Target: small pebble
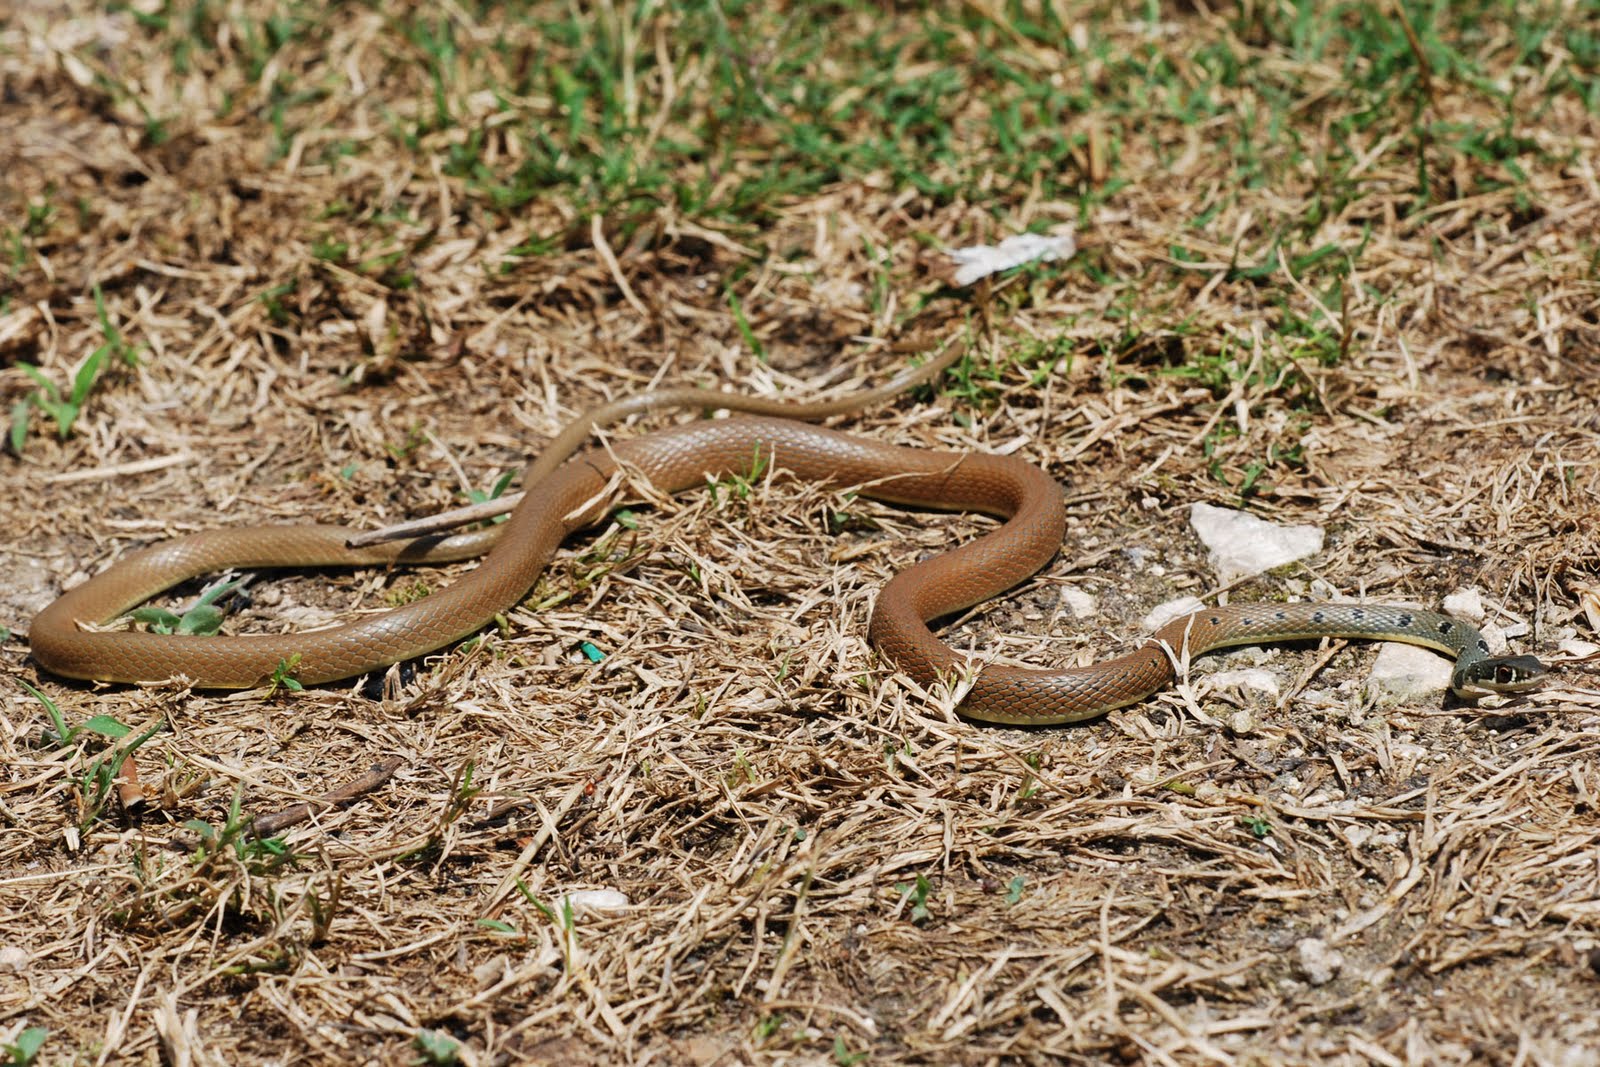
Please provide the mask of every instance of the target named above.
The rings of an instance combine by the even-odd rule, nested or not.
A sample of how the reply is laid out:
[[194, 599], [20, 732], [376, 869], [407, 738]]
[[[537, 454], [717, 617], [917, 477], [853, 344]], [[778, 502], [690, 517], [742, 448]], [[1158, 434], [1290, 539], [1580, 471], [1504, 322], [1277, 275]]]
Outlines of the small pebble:
[[1344, 966], [1345, 962], [1342, 953], [1329, 947], [1326, 942], [1318, 938], [1307, 938], [1300, 941], [1297, 946], [1299, 971], [1312, 986], [1323, 986], [1333, 979]]
[[1474, 589], [1463, 588], [1446, 596], [1442, 604], [1444, 612], [1454, 617], [1464, 619], [1477, 625], [1481, 625], [1486, 616], [1485, 609], [1481, 595]]

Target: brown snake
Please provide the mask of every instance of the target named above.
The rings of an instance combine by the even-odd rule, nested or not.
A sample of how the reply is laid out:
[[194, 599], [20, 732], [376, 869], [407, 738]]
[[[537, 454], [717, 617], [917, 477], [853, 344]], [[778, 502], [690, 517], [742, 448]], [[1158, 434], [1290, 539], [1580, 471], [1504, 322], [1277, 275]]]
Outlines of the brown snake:
[[[199, 687], [246, 688], [264, 684], [285, 666], [301, 683], [314, 684], [356, 676], [466, 638], [521, 601], [567, 535], [602, 518], [614, 504], [613, 476], [626, 467], [667, 493], [766, 468], [904, 505], [983, 512], [1007, 520], [993, 531], [895, 575], [878, 596], [870, 627], [870, 639], [885, 657], [925, 686], [975, 672], [959, 711], [970, 718], [1014, 725], [1076, 722], [1142, 699], [1174, 681], [1176, 663], [1216, 647], [1320, 636], [1376, 637], [1425, 645], [1458, 654], [1455, 689], [1518, 690], [1533, 684], [1544, 670], [1532, 657], [1489, 658], [1480, 634], [1469, 625], [1431, 612], [1383, 605], [1270, 604], [1207, 609], [1169, 624], [1131, 654], [1083, 667], [1048, 671], [979, 663], [935, 638], [926, 623], [997, 595], [1033, 575], [1058, 552], [1066, 527], [1060, 487], [1049, 474], [1020, 458], [926, 451], [886, 445], [784, 418], [740, 418], [696, 421], [582, 454], [549, 471], [591, 427], [616, 415], [614, 409], [585, 417], [567, 431], [525, 479], [525, 496], [504, 525], [430, 541], [345, 547], [354, 530], [340, 526], [266, 526], [215, 530], [169, 540], [137, 552], [61, 596], [34, 619], [29, 638], [35, 660], [59, 676], [122, 682], [158, 682], [182, 676]], [[85, 630], [79, 623], [102, 624], [180, 581], [225, 568], [326, 566], [459, 559], [479, 554], [492, 542], [485, 561], [452, 584], [418, 601], [324, 630], [297, 634], [202, 637]], [[947, 355], [873, 392], [836, 405], [788, 405], [686, 389], [613, 406], [625, 410], [685, 404], [794, 412], [810, 417], [864, 405], [931, 376], [953, 358]]]

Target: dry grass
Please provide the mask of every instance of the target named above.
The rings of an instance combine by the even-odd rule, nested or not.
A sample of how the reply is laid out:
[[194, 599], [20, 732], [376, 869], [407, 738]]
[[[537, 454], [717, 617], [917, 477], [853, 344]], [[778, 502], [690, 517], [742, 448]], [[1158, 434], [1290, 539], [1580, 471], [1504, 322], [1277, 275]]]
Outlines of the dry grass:
[[[214, 524], [322, 520], [374, 525], [451, 506], [521, 461], [578, 409], [659, 381], [842, 392], [893, 369], [897, 339], [960, 334], [972, 361], [948, 388], [845, 421], [855, 431], [910, 445], [1018, 450], [1069, 485], [1070, 545], [1036, 582], [960, 624], [951, 637], [1028, 661], [1072, 662], [1125, 646], [1152, 605], [1216, 587], [1185, 520], [1201, 499], [1330, 527], [1330, 549], [1305, 567], [1232, 590], [1245, 598], [1330, 590], [1428, 601], [1466, 585], [1530, 627], [1523, 646], [1558, 662], [1563, 638], [1595, 638], [1580, 597], [1599, 580], [1600, 125], [1557, 75], [1586, 69], [1560, 36], [1517, 65], [1492, 18], [1470, 53], [1510, 96], [1506, 157], [1409, 133], [1499, 127], [1496, 97], [1468, 75], [1413, 70], [1395, 122], [1340, 132], [1351, 64], [1287, 53], [1251, 20], [1171, 12], [1157, 28], [1087, 14], [1076, 26], [1103, 53], [1148, 59], [1153, 97], [1201, 90], [1203, 49], [1233, 54], [1263, 82], [1214, 88], [1220, 111], [1190, 124], [1090, 100], [1059, 132], [1072, 143], [1029, 183], [986, 162], [996, 96], [975, 91], [942, 104], [953, 149], [919, 163], [934, 190], [852, 156], [806, 185], [755, 182], [785, 139], [759, 124], [729, 125], [715, 167], [667, 169], [672, 182], [710, 189], [697, 211], [664, 194], [610, 202], [558, 172], [525, 203], [484, 181], [527, 162], [517, 123], [563, 129], [565, 105], [535, 87], [496, 111], [498, 13], [452, 11], [459, 47], [418, 58], [410, 8], [339, 8], [247, 63], [268, 16], [196, 7], [196, 48], [180, 63], [173, 33], [82, 5], [0, 12], [8, 269], [0, 288], [0, 394], [9, 406], [37, 388], [22, 361], [60, 382], [112, 332], [122, 341], [65, 440], [36, 409], [21, 456], [0, 459], [12, 533], [0, 560], [0, 665], [0, 1038], [48, 1027], [41, 1062], [409, 1062], [453, 1040], [460, 1062], [741, 1062], [1586, 1063], [1600, 1059], [1600, 710], [1590, 662], [1563, 662], [1547, 690], [1505, 709], [1366, 706], [1356, 681], [1371, 649], [1273, 651], [1264, 660], [1294, 687], [1283, 708], [1236, 708], [1227, 694], [1167, 695], [1078, 729], [976, 729], [878, 663], [863, 639], [873, 593], [894, 570], [982, 527], [976, 518], [916, 515], [776, 479], [747, 494], [686, 494], [573, 544], [518, 613], [482, 641], [367, 684], [272, 696], [67, 685], [36, 672], [23, 639], [31, 612], [135, 544]], [[683, 36], [683, 11], [633, 18], [607, 9], [598, 19], [656, 71], [616, 91], [660, 159], [719, 104], [714, 57]], [[449, 580], [448, 572], [292, 575], [258, 589], [241, 625], [308, 626]], [[1081, 224], [1079, 259], [966, 294], [942, 288], [931, 249], [1072, 220]], [[1041, 85], [1061, 58], [1023, 25], [978, 5], [948, 24], [953, 60], [998, 53]], [[165, 727], [137, 751], [143, 803], [117, 804], [97, 733], [61, 743], [23, 680], [43, 688], [70, 721]], [[360, 786], [262, 845], [248, 825], [354, 783]], [[736, 17], [732, 32], [773, 49], [810, 14]], [[1090, 57], [1068, 71], [1112, 101], [1129, 74]], [[847, 64], [866, 12], [841, 12], [824, 64]], [[1295, 131], [1309, 162], [1263, 134], [1253, 157], [1238, 146], [1273, 115]], [[620, 889], [623, 911], [563, 908], [581, 889]], [[1331, 982], [1308, 980], [1312, 938], [1343, 955]], [[1101, 617], [1075, 622], [1060, 593], [1071, 585], [1099, 598]], [[934, 16], [895, 15], [880, 32], [914, 41]], [[452, 174], [448, 160], [479, 134], [480, 172]], [[943, 69], [911, 48], [896, 85]], [[607, 147], [585, 133], [563, 160]]]

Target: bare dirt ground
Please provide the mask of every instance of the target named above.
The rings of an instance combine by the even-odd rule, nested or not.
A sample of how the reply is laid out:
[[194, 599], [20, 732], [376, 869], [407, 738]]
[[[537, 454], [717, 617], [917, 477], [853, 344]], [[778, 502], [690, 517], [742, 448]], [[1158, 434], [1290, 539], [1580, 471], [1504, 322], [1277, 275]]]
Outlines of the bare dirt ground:
[[[1502, 123], [1477, 80], [1437, 67], [1413, 85], [1422, 114], [1336, 139], [1338, 58], [1301, 63], [1235, 24], [1184, 9], [1152, 28], [1090, 19], [1084, 39], [1183, 66], [1200, 41], [1295, 75], [1291, 123], [1342, 161], [1339, 175], [1285, 158], [1249, 182], [1226, 134], [1272, 108], [1184, 124], [1092, 107], [1074, 113], [1048, 183], [972, 175], [934, 189], [864, 166], [721, 213], [659, 195], [592, 208], [552, 168], [549, 192], [507, 207], [452, 163], [470, 141], [494, 174], [523, 160], [507, 113], [561, 130], [569, 105], [536, 93], [498, 105], [460, 44], [444, 76], [411, 62], [410, 9], [382, 4], [319, 14], [314, 35], [230, 9], [189, 12], [196, 50], [180, 63], [166, 9], [21, 8], [0, 15], [1, 211], [0, 400], [29, 423], [0, 468], [8, 519], [0, 576], [0, 1041], [44, 1036], [37, 1063], [1600, 1063], [1600, 706], [1591, 661], [1600, 539], [1600, 126], [1554, 72], [1581, 68], [1560, 42], [1514, 66], [1486, 29], [1483, 77], [1506, 82], [1508, 156], [1485, 157], [1441, 140], [1454, 123]], [[1244, 704], [1204, 681], [1075, 728], [1024, 731], [968, 725], [875, 657], [864, 637], [874, 593], [895, 570], [985, 528], [982, 518], [916, 514], [780, 478], [641, 506], [570, 544], [520, 609], [476, 641], [364, 682], [241, 694], [62, 682], [28, 660], [27, 621], [57, 594], [141, 543], [215, 525], [318, 521], [373, 526], [458, 505], [519, 465], [578, 410], [662, 382], [779, 395], [840, 395], [894, 373], [920, 344], [948, 341], [969, 354], [945, 385], [836, 424], [906, 446], [1013, 451], [1047, 468], [1067, 486], [1069, 544], [1039, 578], [948, 630], [951, 640], [1027, 663], [1088, 662], [1130, 645], [1150, 607], [1220, 586], [1187, 524], [1200, 500], [1328, 529], [1319, 557], [1225, 591], [1234, 601], [1338, 593], [1429, 604], [1469, 587], [1555, 671], [1543, 690], [1504, 706], [1375, 706], [1363, 696], [1364, 644], [1233, 654], [1280, 676], [1282, 706]], [[227, 628], [308, 628], [448, 583], [453, 568], [264, 576]], [[603, 12], [654, 72], [617, 90], [661, 144], [686, 139], [699, 46], [676, 38], [687, 14]], [[1079, 256], [969, 289], [950, 288], [942, 249], [1069, 224], [1079, 227]], [[1054, 61], [1023, 25], [974, 4], [949, 47]], [[31, 365], [62, 390], [97, 348], [105, 364], [63, 437]], [[708, 181], [713, 202], [783, 138], [745, 127]], [[499, 14], [451, 10], [461, 41], [494, 41]], [[155, 726], [132, 760], [143, 789], [110, 780], [109, 757]], [[989, 128], [964, 125], [989, 97], [951, 102], [957, 147]], [[390, 137], [434, 104], [466, 119]], [[625, 907], [572, 906], [578, 890], [620, 892]], [[1099, 614], [1075, 619], [1063, 591], [1091, 593]], [[35, 688], [81, 731], [64, 740]], [[867, 15], [844, 10], [833, 33], [849, 39]]]

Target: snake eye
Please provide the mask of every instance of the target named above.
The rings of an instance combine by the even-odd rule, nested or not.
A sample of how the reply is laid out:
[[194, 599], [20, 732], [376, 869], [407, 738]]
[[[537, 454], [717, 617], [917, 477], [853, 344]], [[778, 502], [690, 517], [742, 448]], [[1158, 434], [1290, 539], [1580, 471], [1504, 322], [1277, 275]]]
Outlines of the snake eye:
[[1478, 684], [1493, 691], [1504, 692], [1521, 692], [1535, 687], [1546, 672], [1545, 666], [1533, 656], [1515, 656], [1479, 663]]

